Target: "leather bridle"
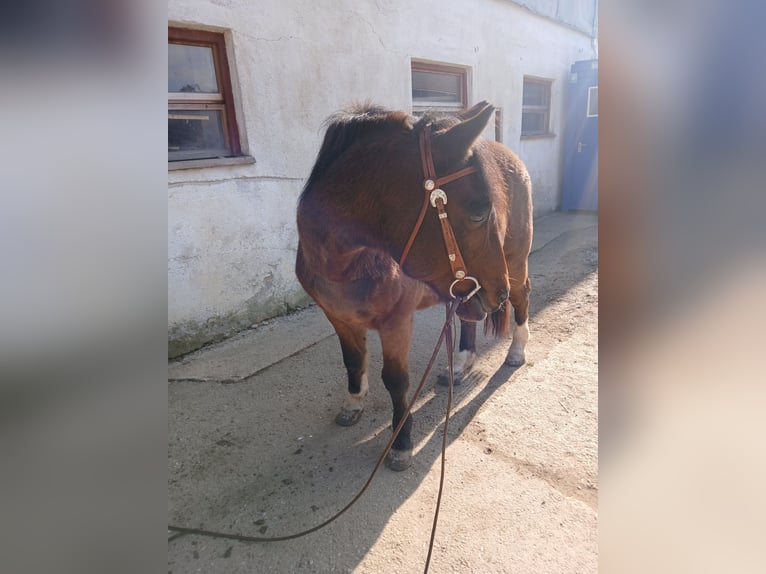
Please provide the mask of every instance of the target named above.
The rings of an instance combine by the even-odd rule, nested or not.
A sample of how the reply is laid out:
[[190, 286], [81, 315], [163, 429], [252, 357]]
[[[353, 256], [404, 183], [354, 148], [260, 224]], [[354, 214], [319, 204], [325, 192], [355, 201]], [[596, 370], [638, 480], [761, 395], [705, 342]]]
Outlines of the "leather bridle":
[[[419, 138], [420, 154], [424, 178], [423, 182], [424, 200], [418, 219], [409, 237], [399, 261], [400, 268], [402, 267], [422, 225], [429, 203], [437, 210], [451, 271], [454, 279], [449, 289], [450, 296], [454, 298], [460, 297], [466, 302], [482, 288], [475, 277], [467, 275], [467, 269], [446, 212], [447, 196], [441, 186], [476, 172], [476, 168], [472, 165], [437, 179], [431, 149], [431, 128], [428, 124], [420, 131]], [[459, 295], [454, 292], [455, 286], [464, 281], [472, 281], [475, 285], [466, 295]]]

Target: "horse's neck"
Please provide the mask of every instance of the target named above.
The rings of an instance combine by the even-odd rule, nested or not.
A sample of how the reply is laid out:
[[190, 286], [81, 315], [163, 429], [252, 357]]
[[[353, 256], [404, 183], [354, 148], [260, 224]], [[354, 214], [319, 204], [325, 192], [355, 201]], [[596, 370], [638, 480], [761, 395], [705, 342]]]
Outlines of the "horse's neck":
[[375, 249], [388, 252], [394, 245], [398, 245], [397, 228], [396, 221], [399, 216], [398, 202], [393, 196], [392, 190], [378, 188], [360, 183], [353, 192], [334, 198], [334, 207], [335, 213], [342, 214], [340, 224], [344, 229], [352, 231], [349, 235], [349, 239], [355, 244], [361, 243]]

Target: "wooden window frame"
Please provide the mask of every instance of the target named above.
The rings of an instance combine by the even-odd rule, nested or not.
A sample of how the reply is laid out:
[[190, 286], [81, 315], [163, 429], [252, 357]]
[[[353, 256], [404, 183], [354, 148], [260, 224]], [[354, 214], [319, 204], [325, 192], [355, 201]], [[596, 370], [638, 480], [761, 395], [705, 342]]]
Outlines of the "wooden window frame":
[[447, 103], [443, 102], [421, 103], [416, 102], [412, 94], [413, 86], [411, 86], [412, 109], [414, 115], [420, 115], [427, 111], [436, 111], [450, 113], [458, 113], [468, 109], [468, 68], [447, 64], [443, 64], [412, 60], [411, 63], [411, 72], [418, 72], [442, 74], [459, 77], [459, 95], [460, 103]]
[[499, 143], [503, 143], [503, 110], [499, 107], [495, 107], [495, 118], [494, 125], [495, 141]]
[[[543, 85], [545, 89], [545, 105], [525, 105], [523, 102], [523, 89], [522, 92], [522, 108], [521, 137], [532, 137], [549, 136], [553, 135], [550, 128], [550, 115], [552, 95], [552, 80], [541, 78], [528, 76], [524, 76], [522, 85], [531, 84]], [[523, 131], [523, 118], [525, 113], [543, 114], [544, 122], [544, 129], [541, 131]]]
[[186, 156], [168, 160], [169, 165], [177, 167], [186, 162], [195, 162], [242, 156], [242, 149], [237, 121], [225, 38], [223, 33], [191, 29], [168, 27], [168, 43], [191, 45], [211, 48], [219, 92], [214, 94], [178, 93], [168, 93], [168, 110], [203, 110], [208, 109], [221, 111], [224, 139], [228, 146], [227, 154], [202, 157], [198, 154], [191, 153]]

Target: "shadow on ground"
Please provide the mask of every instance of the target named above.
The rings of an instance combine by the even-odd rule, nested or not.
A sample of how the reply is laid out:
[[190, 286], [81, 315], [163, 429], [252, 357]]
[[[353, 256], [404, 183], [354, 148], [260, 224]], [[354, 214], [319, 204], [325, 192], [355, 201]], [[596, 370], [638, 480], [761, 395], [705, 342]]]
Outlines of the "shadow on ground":
[[[382, 367], [378, 337], [370, 333], [370, 391], [363, 419], [352, 428], [340, 428], [332, 422], [344, 394], [345, 377], [337, 338], [328, 338], [240, 383], [176, 382], [169, 386], [169, 519], [171, 524], [261, 536], [280, 536], [314, 526], [345, 506], [363, 484], [390, 435], [390, 400], [378, 376]], [[398, 474], [383, 468], [364, 497], [334, 524], [299, 540], [274, 543], [245, 543], [183, 535], [169, 542], [169, 572], [254, 572], [352, 572], [368, 553], [396, 512], [421, 488], [435, 494], [447, 388], [434, 384], [436, 376], [432, 374], [414, 410], [413, 437], [416, 446], [413, 467]], [[531, 338], [528, 359], [540, 361], [556, 342], [545, 337], [546, 325], [536, 322], [540, 313], [597, 270], [596, 231], [595, 225], [563, 233], [535, 251], [529, 260], [533, 292], [530, 308]], [[480, 337], [481, 364], [478, 372], [456, 389], [448, 440], [452, 444], [499, 389], [514, 384], [518, 370], [501, 364], [509, 343]], [[443, 319], [443, 309], [435, 308], [418, 314], [411, 356], [411, 384], [415, 387], [430, 355]], [[421, 571], [425, 558], [435, 498], [420, 509], [415, 527], [421, 538], [422, 552], [411, 556], [406, 571]], [[439, 364], [446, 364], [442, 350]]]

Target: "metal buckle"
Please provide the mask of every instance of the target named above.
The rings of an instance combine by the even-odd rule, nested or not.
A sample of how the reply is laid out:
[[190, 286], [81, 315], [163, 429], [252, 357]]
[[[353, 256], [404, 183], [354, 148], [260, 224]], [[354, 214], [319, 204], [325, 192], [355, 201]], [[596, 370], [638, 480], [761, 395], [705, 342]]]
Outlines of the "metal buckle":
[[433, 207], [436, 207], [436, 200], [440, 198], [445, 206], [447, 203], [447, 197], [445, 193], [442, 189], [438, 188], [432, 191], [430, 195], [430, 202]]
[[461, 297], [463, 301], [467, 301], [471, 299], [481, 288], [481, 287], [477, 279], [471, 276], [467, 276], [461, 279], [456, 279], [450, 286], [449, 291], [451, 298], [457, 298], [453, 291], [454, 286], [459, 283], [463, 281], [469, 280], [474, 282], [475, 287], [467, 296]]

